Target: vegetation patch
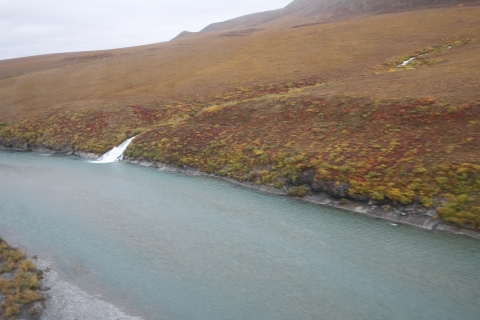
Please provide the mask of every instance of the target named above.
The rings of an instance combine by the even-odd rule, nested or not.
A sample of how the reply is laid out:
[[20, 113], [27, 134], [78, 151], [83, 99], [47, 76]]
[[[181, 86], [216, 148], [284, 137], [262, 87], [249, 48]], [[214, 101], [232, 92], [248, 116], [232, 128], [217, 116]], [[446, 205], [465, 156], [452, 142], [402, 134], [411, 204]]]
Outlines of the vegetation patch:
[[0, 286], [1, 298], [0, 319], [15, 319], [22, 311], [27, 313], [33, 318], [39, 315], [40, 309], [33, 303], [43, 300], [44, 297], [40, 290], [39, 282], [44, 272], [36, 270], [35, 266], [31, 260], [26, 258], [24, 253], [8, 246], [6, 242], [0, 239]]
[[293, 186], [289, 187], [287, 191], [287, 195], [295, 197], [304, 197], [309, 194], [310, 194], [311, 188], [308, 186], [303, 185], [301, 186]]
[[407, 54], [397, 57], [392, 61], [387, 62], [375, 73], [391, 72], [395, 72], [409, 70], [413, 70], [425, 66], [432, 66], [446, 61], [441, 54], [448, 50], [465, 45], [473, 41], [477, 41], [477, 39], [466, 38], [444, 44], [438, 46], [428, 47], [418, 51], [413, 51]]

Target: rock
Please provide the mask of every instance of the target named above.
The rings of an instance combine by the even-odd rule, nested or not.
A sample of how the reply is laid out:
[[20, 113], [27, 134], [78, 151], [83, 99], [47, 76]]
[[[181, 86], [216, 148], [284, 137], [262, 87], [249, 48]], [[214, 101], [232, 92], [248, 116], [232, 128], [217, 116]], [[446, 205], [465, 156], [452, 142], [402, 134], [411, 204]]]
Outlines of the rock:
[[349, 198], [354, 199], [349, 193], [349, 187], [347, 184], [343, 183], [337, 183], [330, 181], [321, 181], [317, 182], [312, 183], [312, 190], [315, 192], [324, 192], [332, 196], [339, 198]]
[[75, 149], [74, 154], [83, 158], [90, 159], [95, 159], [99, 158], [99, 155], [92, 153], [90, 153], [78, 150], [76, 150]]
[[12, 146], [11, 145], [7, 145], [4, 143], [0, 142], [0, 150], [13, 150]]
[[299, 173], [295, 181], [289, 179], [288, 183], [294, 185], [298, 186], [303, 185], [307, 185], [312, 186], [316, 173], [314, 169], [312, 169]]
[[436, 211], [434, 210], [429, 210], [425, 212], [425, 215], [432, 217], [435, 217], [436, 215]]
[[6, 279], [4, 280], [10, 281], [14, 280], [14, 274], [9, 272], [5, 273], [4, 273], [0, 275], [0, 279]]
[[25, 143], [21, 145], [14, 145], [13, 148], [14, 151], [19, 151], [23, 152], [24, 151], [28, 151], [29, 149], [28, 145], [29, 144]]

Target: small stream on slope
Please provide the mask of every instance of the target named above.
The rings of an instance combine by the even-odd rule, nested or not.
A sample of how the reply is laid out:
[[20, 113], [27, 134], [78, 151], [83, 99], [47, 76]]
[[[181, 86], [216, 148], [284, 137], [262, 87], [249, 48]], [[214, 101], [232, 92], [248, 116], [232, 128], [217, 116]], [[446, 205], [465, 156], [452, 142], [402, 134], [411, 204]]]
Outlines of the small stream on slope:
[[12, 244], [21, 245], [47, 263], [54, 272], [51, 281], [58, 284], [50, 294], [56, 298], [47, 319], [128, 319], [132, 316], [148, 319], [331, 319], [477, 319], [480, 311], [480, 241], [457, 235], [427, 231], [404, 226], [393, 226], [388, 222], [306, 203], [285, 197], [273, 196], [242, 188], [214, 178], [187, 176], [119, 162], [94, 165], [78, 157], [45, 156], [29, 153], [0, 152], [0, 235]]
[[123, 154], [131, 142], [135, 137], [133, 137], [126, 140], [117, 147], [115, 147], [101, 156], [96, 160], [89, 161], [92, 163], [103, 164], [109, 163], [116, 162], [123, 160]]

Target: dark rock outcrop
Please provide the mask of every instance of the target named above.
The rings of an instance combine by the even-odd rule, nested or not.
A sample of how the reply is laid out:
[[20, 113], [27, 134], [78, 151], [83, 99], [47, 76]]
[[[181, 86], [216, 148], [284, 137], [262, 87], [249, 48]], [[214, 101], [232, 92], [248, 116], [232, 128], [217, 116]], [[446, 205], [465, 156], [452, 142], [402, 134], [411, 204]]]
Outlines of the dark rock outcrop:
[[331, 181], [321, 181], [317, 182], [314, 182], [311, 187], [314, 192], [324, 192], [334, 197], [339, 198], [352, 198], [349, 193], [349, 188], [348, 184], [344, 183], [338, 183]]

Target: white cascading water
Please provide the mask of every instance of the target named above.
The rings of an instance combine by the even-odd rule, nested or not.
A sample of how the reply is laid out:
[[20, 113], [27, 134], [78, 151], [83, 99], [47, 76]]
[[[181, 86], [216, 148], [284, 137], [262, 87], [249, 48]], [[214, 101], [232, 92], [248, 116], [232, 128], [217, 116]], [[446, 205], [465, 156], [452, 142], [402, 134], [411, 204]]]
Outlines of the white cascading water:
[[406, 67], [408, 63], [409, 64], [412, 61], [416, 59], [416, 57], [411, 57], [413, 58], [410, 58], [406, 60], [405, 60], [399, 65], [396, 67]]
[[115, 147], [106, 153], [104, 154], [96, 160], [92, 161], [89, 162], [93, 163], [109, 163], [116, 162], [122, 160], [123, 160], [123, 154], [126, 149], [131, 142], [135, 137], [126, 140], [121, 144], [117, 147]]

